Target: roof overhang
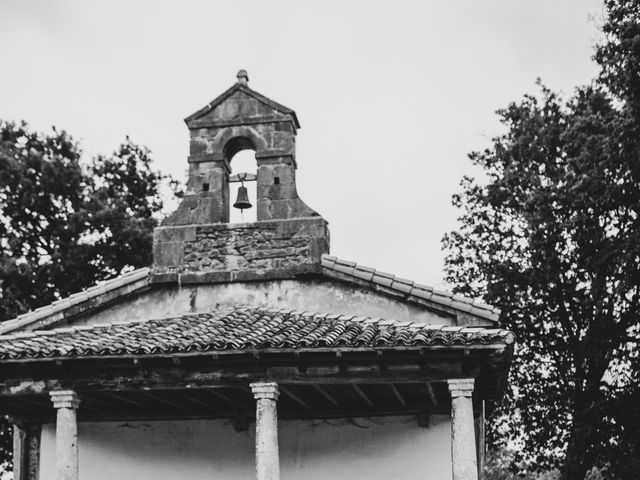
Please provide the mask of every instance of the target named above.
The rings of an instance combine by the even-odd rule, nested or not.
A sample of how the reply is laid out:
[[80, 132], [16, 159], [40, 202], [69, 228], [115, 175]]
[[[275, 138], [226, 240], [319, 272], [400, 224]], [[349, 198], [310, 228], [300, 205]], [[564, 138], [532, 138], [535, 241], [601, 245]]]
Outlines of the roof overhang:
[[284, 418], [311, 418], [442, 413], [449, 412], [450, 403], [446, 380], [454, 378], [474, 378], [476, 385], [474, 397], [477, 402], [495, 399], [501, 395], [513, 348], [511, 344], [494, 344], [474, 347], [460, 346], [417, 348], [277, 349], [230, 350], [219, 352], [197, 352], [166, 355], [132, 355], [69, 357], [5, 360], [0, 365], [0, 410], [5, 414], [44, 421], [53, 417], [53, 409], [48, 397], [50, 391], [73, 388], [83, 400], [81, 419], [200, 418], [228, 417], [239, 414], [250, 418], [253, 414], [249, 383], [257, 381], [272, 381], [278, 383], [283, 391], [278, 414]]

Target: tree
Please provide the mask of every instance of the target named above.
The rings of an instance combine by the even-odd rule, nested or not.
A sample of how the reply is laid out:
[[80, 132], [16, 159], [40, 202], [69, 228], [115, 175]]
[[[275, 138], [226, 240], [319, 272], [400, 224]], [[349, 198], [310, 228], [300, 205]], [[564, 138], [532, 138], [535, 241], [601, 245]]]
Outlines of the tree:
[[529, 95], [498, 112], [507, 132], [493, 139], [491, 147], [469, 156], [486, 173], [483, 181], [463, 178], [461, 194], [454, 196], [454, 204], [463, 210], [459, 230], [445, 236], [447, 280], [460, 292], [481, 297], [502, 309], [501, 324], [515, 332], [519, 342], [507, 399], [495, 413], [490, 434], [493, 445], [517, 446], [512, 466], [521, 473], [550, 470], [560, 466], [563, 479], [583, 480], [593, 466], [601, 466], [608, 478], [637, 478], [638, 469], [627, 468], [639, 449], [640, 440], [629, 432], [640, 432], [638, 396], [640, 324], [640, 64], [640, 1], [610, 0], [606, 3], [605, 40], [597, 49], [595, 58], [601, 67], [601, 75], [588, 86], [579, 88], [567, 102], [543, 86], [537, 96]]
[[[88, 162], [82, 162], [80, 146], [65, 132], [55, 130], [49, 135], [30, 131], [27, 125], [0, 121], [0, 279], [2, 283], [2, 294], [0, 298], [0, 322], [120, 274], [127, 270], [151, 264], [152, 233], [162, 207], [161, 190], [166, 186], [176, 187], [176, 182], [152, 169], [148, 150], [135, 144], [128, 139], [110, 156], [99, 156]], [[0, 424], [0, 462], [11, 457], [11, 431]]]

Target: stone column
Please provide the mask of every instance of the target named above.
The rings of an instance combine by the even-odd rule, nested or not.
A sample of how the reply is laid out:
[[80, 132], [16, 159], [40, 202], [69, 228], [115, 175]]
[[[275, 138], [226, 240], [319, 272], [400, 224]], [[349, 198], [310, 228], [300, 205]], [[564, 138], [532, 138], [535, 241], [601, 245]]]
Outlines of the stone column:
[[78, 448], [77, 421], [76, 411], [79, 404], [79, 400], [76, 393], [70, 390], [64, 391], [55, 391], [50, 393], [51, 398], [53, 405], [57, 410], [56, 429], [56, 480], [79, 480]]
[[279, 466], [278, 434], [277, 423], [277, 399], [279, 395], [279, 390], [276, 383], [252, 383], [250, 386], [256, 400], [256, 464], [257, 480], [280, 480]]
[[13, 480], [26, 480], [26, 472], [25, 465], [26, 467], [27, 444], [27, 434], [25, 428], [19, 422], [13, 422]]
[[447, 381], [452, 399], [452, 458], [453, 480], [478, 480], [478, 468], [477, 464], [472, 395], [474, 387], [474, 379], [455, 379]]

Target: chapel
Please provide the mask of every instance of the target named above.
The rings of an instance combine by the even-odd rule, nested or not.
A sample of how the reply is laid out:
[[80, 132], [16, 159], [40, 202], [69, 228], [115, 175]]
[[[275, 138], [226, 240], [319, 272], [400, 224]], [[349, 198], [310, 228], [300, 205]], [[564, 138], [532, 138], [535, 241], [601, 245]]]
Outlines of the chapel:
[[[247, 72], [242, 69], [231, 88], [185, 119], [190, 137], [187, 192], [178, 207], [153, 233], [153, 263], [0, 324], [0, 413], [9, 416], [14, 426], [14, 480], [123, 480], [188, 478], [195, 480], [267, 480], [366, 479], [477, 480], [482, 477], [486, 413], [503, 394], [514, 345], [514, 334], [498, 327], [499, 311], [493, 307], [331, 255], [328, 222], [300, 198], [296, 185], [296, 136], [301, 126], [295, 112], [249, 88]], [[256, 173], [232, 173], [232, 158], [243, 149], [255, 151]], [[255, 222], [230, 223], [230, 212], [233, 207], [256, 210]], [[255, 198], [249, 198], [245, 185], [255, 184]]]

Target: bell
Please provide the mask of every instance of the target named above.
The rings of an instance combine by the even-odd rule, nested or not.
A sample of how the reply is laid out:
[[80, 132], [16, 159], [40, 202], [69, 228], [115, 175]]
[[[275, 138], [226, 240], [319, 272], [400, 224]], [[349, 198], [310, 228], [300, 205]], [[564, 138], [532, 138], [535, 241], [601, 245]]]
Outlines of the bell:
[[249, 200], [247, 188], [242, 185], [238, 189], [238, 193], [237, 198], [233, 206], [241, 210], [247, 209], [253, 207]]

